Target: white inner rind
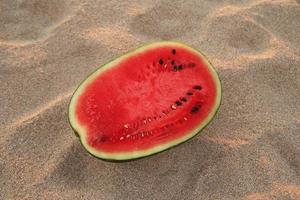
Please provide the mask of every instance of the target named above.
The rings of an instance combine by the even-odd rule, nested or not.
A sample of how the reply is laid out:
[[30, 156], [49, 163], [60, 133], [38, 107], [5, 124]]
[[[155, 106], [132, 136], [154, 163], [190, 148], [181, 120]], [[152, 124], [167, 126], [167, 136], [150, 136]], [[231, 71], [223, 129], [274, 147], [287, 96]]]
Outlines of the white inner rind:
[[[218, 75], [216, 71], [203, 54], [196, 50], [184, 44], [176, 42], [170, 42], [166, 41], [162, 42], [154, 43], [144, 46], [124, 55], [105, 65], [100, 68], [87, 78], [77, 89], [73, 95], [69, 107], [69, 117], [70, 123], [73, 128], [78, 134], [83, 145], [86, 149], [90, 153], [95, 156], [103, 159], [116, 160], [125, 160], [137, 158], [147, 156], [167, 149], [183, 142], [191, 138], [201, 131], [212, 119], [216, 113], [220, 105], [221, 101], [221, 84]], [[93, 80], [106, 70], [116, 66], [119, 63], [125, 59], [140, 52], [146, 51], [153, 48], [166, 47], [164, 46], [177, 47], [181, 47], [193, 52], [200, 57], [206, 64], [212, 76], [215, 83], [216, 89], [216, 96], [214, 105], [211, 111], [207, 117], [195, 128], [191, 131], [185, 134], [181, 137], [153, 147], [146, 150], [137, 150], [129, 152], [118, 152], [114, 153], [104, 152], [94, 148], [88, 144], [87, 139], [87, 134], [86, 129], [77, 119], [75, 113], [76, 103], [81, 93], [84, 92], [86, 86], [93, 82]]]

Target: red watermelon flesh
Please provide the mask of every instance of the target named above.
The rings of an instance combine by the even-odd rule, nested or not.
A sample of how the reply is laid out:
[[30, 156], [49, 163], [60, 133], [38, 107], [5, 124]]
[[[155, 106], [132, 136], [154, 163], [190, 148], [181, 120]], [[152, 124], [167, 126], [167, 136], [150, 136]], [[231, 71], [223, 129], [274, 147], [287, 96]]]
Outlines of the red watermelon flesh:
[[221, 98], [221, 87], [217, 73], [203, 55], [197, 51], [185, 45], [173, 42], [161, 42], [144, 46], [109, 63], [100, 68], [85, 80], [75, 92], [70, 103], [69, 112], [70, 123], [79, 136], [84, 147], [91, 153], [97, 157], [105, 159], [122, 160], [137, 158], [156, 153], [183, 142], [195, 135], [212, 119], [220, 104]]

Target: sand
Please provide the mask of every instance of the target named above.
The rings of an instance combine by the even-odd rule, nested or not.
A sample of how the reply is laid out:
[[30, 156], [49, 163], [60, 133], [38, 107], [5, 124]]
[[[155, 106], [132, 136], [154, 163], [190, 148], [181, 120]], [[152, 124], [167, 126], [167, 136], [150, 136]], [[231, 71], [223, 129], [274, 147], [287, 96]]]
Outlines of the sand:
[[[234, 0], [142, 1], [34, 0], [28, 1], [2, 0], [0, 4], [0, 175], [0, 199], [160, 199], [224, 199], [259, 200], [278, 199], [282, 200], [300, 199], [300, 0]], [[181, 41], [202, 50], [219, 71], [223, 86], [223, 101], [217, 117], [200, 135], [188, 142], [177, 147], [154, 156], [126, 163], [111, 163], [98, 160], [87, 154], [70, 128], [67, 117], [67, 106], [72, 93], [83, 78], [99, 66], [114, 58], [147, 42], [163, 40], [161, 39]]]

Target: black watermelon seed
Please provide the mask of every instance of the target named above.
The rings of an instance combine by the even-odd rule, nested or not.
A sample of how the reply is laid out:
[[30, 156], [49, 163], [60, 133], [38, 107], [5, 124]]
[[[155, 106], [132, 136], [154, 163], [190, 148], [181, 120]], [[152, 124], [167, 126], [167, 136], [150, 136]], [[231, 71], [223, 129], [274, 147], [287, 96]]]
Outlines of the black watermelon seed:
[[191, 92], [187, 92], [187, 95], [192, 96], [194, 94]]
[[174, 59], [173, 61], [172, 59], [171, 64], [174, 65], [175, 63]]
[[161, 65], [164, 63], [162, 59], [160, 59], [159, 62], [160, 66]]
[[195, 106], [193, 108], [192, 106], [191, 113], [192, 114], [197, 113], [199, 111], [199, 107]]
[[175, 102], [177, 106], [181, 106], [182, 104], [182, 102], [178, 101]]
[[173, 56], [174, 55], [176, 54], [176, 50], [174, 48], [172, 51]]
[[187, 99], [184, 97], [183, 97], [179, 99], [183, 102], [187, 102]]
[[173, 71], [176, 72], [177, 70], [177, 66], [173, 66]]
[[182, 70], [183, 68], [182, 64], [181, 66], [180, 64], [178, 67], [178, 70]]
[[193, 68], [194, 67], [197, 65], [194, 63], [189, 63], [188, 66], [189, 67]]
[[199, 85], [196, 85], [192, 88], [196, 90], [201, 90], [203, 88]]

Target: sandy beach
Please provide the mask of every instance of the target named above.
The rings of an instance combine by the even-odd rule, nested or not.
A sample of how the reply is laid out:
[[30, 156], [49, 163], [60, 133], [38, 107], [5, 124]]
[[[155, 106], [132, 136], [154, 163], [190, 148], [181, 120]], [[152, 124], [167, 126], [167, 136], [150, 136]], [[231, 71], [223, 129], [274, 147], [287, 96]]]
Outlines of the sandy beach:
[[[224, 0], [150, 1], [42, 0], [1, 0], [0, 5], [0, 184], [0, 199], [117, 199], [156, 199], [193, 200], [197, 199], [226, 200], [300, 200], [300, 0]], [[200, 135], [177, 147], [153, 156], [131, 162], [113, 163], [96, 159], [86, 152], [73, 132], [68, 122], [67, 107], [72, 94], [80, 82], [95, 69], [112, 59], [150, 41], [171, 40], [184, 42], [204, 52], [218, 71], [222, 82], [223, 94], [222, 104], [216, 118]]]

